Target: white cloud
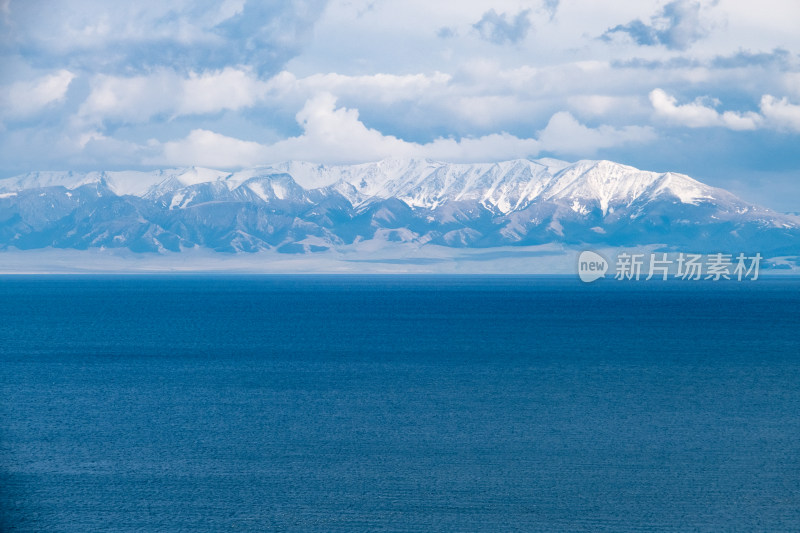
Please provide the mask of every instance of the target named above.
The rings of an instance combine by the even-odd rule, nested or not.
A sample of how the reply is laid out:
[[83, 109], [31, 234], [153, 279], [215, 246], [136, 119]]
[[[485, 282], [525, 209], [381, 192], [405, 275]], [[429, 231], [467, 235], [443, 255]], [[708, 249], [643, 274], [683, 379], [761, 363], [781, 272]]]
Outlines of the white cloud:
[[677, 105], [677, 99], [660, 89], [654, 89], [649, 96], [650, 100], [657, 115], [668, 119], [673, 122], [690, 127], [701, 127], [716, 126], [720, 124], [720, 117], [716, 110], [705, 106], [698, 102], [681, 105]]
[[754, 130], [761, 126], [763, 120], [761, 116], [753, 112], [738, 113], [730, 111], [721, 113], [709, 106], [704, 104], [701, 98], [691, 103], [679, 105], [676, 98], [661, 89], [654, 89], [649, 95], [651, 103], [657, 116], [676, 124], [692, 128], [711, 127], [723, 127], [734, 130]]
[[429, 75], [422, 73], [397, 75], [382, 73], [352, 76], [335, 73], [315, 74], [298, 79], [295, 75], [287, 71], [283, 71], [270, 79], [268, 83], [270, 90], [280, 95], [291, 94], [311, 95], [327, 92], [341, 96], [356, 96], [360, 99], [386, 103], [414, 100], [425, 95], [431, 91], [439, 92], [446, 88], [452, 79], [451, 75], [438, 72]]
[[579, 114], [595, 117], [600, 117], [614, 115], [618, 116], [633, 113], [640, 115], [644, 114], [645, 105], [641, 99], [635, 96], [618, 96], [602, 94], [579, 94], [567, 98], [568, 105]]
[[607, 125], [603, 125], [597, 128], [591, 128], [579, 123], [569, 112], [560, 112], [553, 115], [547, 125], [538, 135], [544, 150], [567, 154], [580, 154], [591, 155], [600, 149], [612, 147], [630, 143], [645, 143], [654, 140], [656, 136], [653, 128], [638, 126], [628, 126], [618, 129]]
[[783, 76], [783, 86], [784, 90], [791, 93], [800, 99], [800, 72], [791, 72], [793, 73], [788, 73]]
[[145, 164], [161, 164], [185, 166], [195, 165], [222, 168], [255, 166], [264, 162], [265, 147], [259, 143], [237, 139], [202, 129], [194, 129], [184, 140], [165, 142], [162, 148], [162, 153], [158, 156], [146, 158]]
[[511, 18], [508, 13], [497, 13], [493, 8], [484, 13], [481, 19], [472, 26], [477, 30], [481, 38], [495, 44], [518, 43], [526, 37], [531, 27], [531, 23], [529, 18], [530, 10], [523, 10]]
[[761, 100], [761, 111], [765, 118], [777, 129], [800, 132], [800, 105], [790, 104], [787, 98], [778, 99], [770, 95], [764, 95]]
[[159, 67], [203, 70], [246, 64], [260, 73], [272, 73], [283, 67], [285, 61], [294, 56], [311, 35], [311, 28], [324, 9], [327, 0], [246, 1], [242, 0], [140, 0], [136, 2], [109, 2], [105, 0], [50, 0], [43, 2], [22, 0], [11, 3], [6, 19], [12, 49], [18, 44], [25, 55], [38, 60], [55, 61], [76, 70], [113, 73], [134, 72], [145, 73]]
[[[0, 114], [12, 118], [23, 118], [37, 113], [51, 105], [61, 102], [65, 99], [68, 88], [75, 76], [72, 72], [63, 69], [55, 73], [50, 74], [28, 82], [17, 82], [0, 92]], [[5, 97], [1, 96], [5, 92]]]
[[727, 111], [720, 113], [706, 104], [700, 99], [688, 104], [678, 105], [676, 98], [659, 89], [655, 89], [650, 94], [650, 99], [657, 116], [664, 118], [676, 124], [692, 128], [707, 127], [723, 127], [733, 130], [752, 130], [763, 128], [792, 132], [800, 132], [800, 105], [792, 104], [786, 97], [780, 98], [767, 94], [762, 96], [760, 102], [760, 113]]
[[295, 117], [303, 129], [303, 134], [277, 142], [270, 147], [267, 153], [270, 160], [295, 159], [348, 162], [380, 159], [392, 155], [402, 157], [411, 155], [414, 145], [392, 136], [386, 136], [377, 130], [368, 128], [359, 119], [358, 111], [354, 109], [335, 108], [336, 100], [334, 96], [328, 93], [322, 93], [308, 101]]
[[620, 33], [627, 34], [636, 44], [646, 46], [663, 45], [671, 49], [686, 49], [694, 42], [708, 35], [709, 31], [707, 24], [701, 17], [702, 3], [688, 0], [675, 0], [664, 5], [660, 12], [652, 17], [649, 24], [637, 19], [623, 25], [618, 25], [604, 33], [602, 37], [605, 40], [612, 40], [614, 34]]
[[619, 129], [604, 125], [594, 129], [581, 124], [567, 112], [557, 113], [540, 133], [538, 138], [522, 138], [506, 133], [498, 133], [477, 137], [467, 137], [459, 139], [439, 138], [427, 143], [409, 142], [368, 127], [361, 121], [357, 110], [337, 107], [335, 96], [324, 92], [308, 101], [295, 117], [303, 130], [302, 134], [267, 145], [237, 139], [206, 130], [194, 130], [185, 139], [164, 143], [159, 156], [148, 158], [146, 164], [187, 165], [199, 165], [223, 168], [252, 166], [286, 160], [301, 160], [330, 163], [349, 163], [379, 160], [389, 157], [414, 157], [466, 162], [500, 160], [535, 156], [544, 150], [559, 153], [587, 153], [621, 144], [651, 141], [655, 136], [650, 128], [631, 126]]
[[226, 109], [235, 110], [251, 106], [266, 93], [266, 84], [248, 71], [228, 67], [223, 70], [199, 75], [191, 72], [188, 79], [182, 80], [182, 90], [176, 114], [194, 114], [211, 113]]
[[286, 107], [295, 106], [321, 92], [329, 92], [349, 105], [359, 107], [365, 116], [380, 116], [384, 122], [390, 122], [402, 131], [440, 131], [445, 124], [451, 135], [478, 135], [512, 129], [518, 132], [527, 124], [545, 122], [552, 114], [565, 108], [582, 116], [589, 116], [619, 125], [649, 119], [650, 108], [642, 94], [650, 90], [654, 81], [643, 73], [628, 69], [613, 69], [608, 62], [592, 61], [559, 64], [544, 67], [522, 66], [509, 69], [494, 61], [482, 60], [461, 67], [452, 74], [436, 71], [430, 73], [349, 75], [337, 73], [315, 74], [301, 78], [285, 70], [268, 80], [269, 90], [263, 105]]
[[221, 70], [201, 73], [191, 72], [186, 76], [181, 76], [172, 70], [160, 69], [149, 75], [126, 77], [99, 75], [91, 79], [91, 92], [79, 110], [79, 117], [97, 124], [110, 119], [134, 123], [146, 122], [158, 115], [174, 116], [213, 113], [225, 110], [237, 110], [252, 106], [266, 94], [268, 85], [247, 69], [229, 67]]
[[759, 128], [762, 124], [763, 120], [759, 114], [752, 112], [748, 112], [742, 113], [730, 111], [725, 111], [720, 116], [721, 122], [723, 126], [729, 129], [737, 131], [753, 130]]

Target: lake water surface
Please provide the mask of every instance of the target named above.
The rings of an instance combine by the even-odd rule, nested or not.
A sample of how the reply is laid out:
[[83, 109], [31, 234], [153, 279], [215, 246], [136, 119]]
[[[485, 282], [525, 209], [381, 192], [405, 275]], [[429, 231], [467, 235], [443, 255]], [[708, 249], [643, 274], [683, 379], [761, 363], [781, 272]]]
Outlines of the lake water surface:
[[198, 276], [56, 277], [0, 277], [0, 530], [19, 531], [800, 531], [800, 279], [715, 283], [627, 283], [604, 280], [588, 286], [572, 279], [524, 277], [317, 276], [217, 277]]

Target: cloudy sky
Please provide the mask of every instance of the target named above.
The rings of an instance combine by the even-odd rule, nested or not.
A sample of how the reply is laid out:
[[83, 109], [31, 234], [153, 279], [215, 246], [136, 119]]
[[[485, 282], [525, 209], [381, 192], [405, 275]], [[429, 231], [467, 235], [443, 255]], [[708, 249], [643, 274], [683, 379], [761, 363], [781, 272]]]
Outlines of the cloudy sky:
[[392, 156], [430, 158], [449, 161], [492, 161], [522, 157], [605, 158], [650, 170], [683, 172], [778, 210], [800, 212], [800, 3], [795, 0], [623, 0], [605, 3], [594, 0], [465, 0], [457, 2], [422, 0], [249, 0], [108, 2], [101, 0], [0, 0], [0, 178], [40, 169], [140, 169], [194, 165], [232, 169], [292, 159], [329, 163], [370, 161]]

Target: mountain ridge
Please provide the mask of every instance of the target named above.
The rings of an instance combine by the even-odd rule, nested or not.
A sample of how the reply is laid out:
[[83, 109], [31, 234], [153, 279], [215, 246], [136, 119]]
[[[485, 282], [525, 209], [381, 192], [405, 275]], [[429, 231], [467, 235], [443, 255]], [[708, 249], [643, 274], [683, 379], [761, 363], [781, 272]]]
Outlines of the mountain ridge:
[[583, 160], [573, 163], [552, 159], [519, 159], [494, 163], [457, 164], [431, 160], [394, 158], [354, 165], [324, 165], [294, 161], [230, 172], [197, 167], [149, 171], [34, 172], [0, 180], [0, 248], [60, 248], [123, 247], [136, 251], [177, 251], [198, 246], [226, 252], [248, 252], [272, 249], [288, 252], [310, 252], [366, 241], [431, 243], [445, 246], [488, 248], [499, 246], [545, 244], [627, 246], [659, 244], [670, 248], [687, 247], [697, 250], [763, 251], [778, 254], [800, 254], [800, 216], [776, 213], [679, 173], [646, 171], [606, 160]]

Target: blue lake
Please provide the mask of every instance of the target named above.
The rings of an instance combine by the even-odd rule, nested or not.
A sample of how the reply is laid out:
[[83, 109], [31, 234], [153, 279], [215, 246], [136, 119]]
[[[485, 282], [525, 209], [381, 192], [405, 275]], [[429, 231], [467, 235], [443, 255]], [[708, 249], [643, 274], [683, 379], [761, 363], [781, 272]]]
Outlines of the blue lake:
[[200, 276], [60, 277], [0, 277], [0, 529], [14, 531], [796, 531], [800, 530], [800, 279], [776, 279], [723, 283], [602, 281], [588, 286], [572, 279], [524, 277], [317, 276], [215, 277]]

